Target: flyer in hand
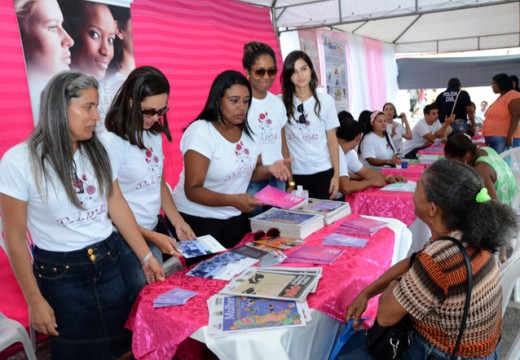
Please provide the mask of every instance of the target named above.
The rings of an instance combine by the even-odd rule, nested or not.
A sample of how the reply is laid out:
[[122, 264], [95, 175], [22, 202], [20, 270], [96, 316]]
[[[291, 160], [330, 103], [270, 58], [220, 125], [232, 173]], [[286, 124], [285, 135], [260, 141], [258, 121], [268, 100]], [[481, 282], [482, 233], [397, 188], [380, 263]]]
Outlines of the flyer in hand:
[[299, 206], [306, 203], [307, 199], [303, 197], [291, 194], [284, 191], [278, 189], [270, 185], [265, 186], [265, 187], [255, 194], [256, 199], [264, 204], [284, 209], [291, 209]]
[[189, 258], [201, 256], [221, 252], [226, 250], [213, 236], [209, 235], [203, 235], [205, 236], [200, 236], [193, 240], [189, 240], [178, 242], [179, 250], [185, 258]]

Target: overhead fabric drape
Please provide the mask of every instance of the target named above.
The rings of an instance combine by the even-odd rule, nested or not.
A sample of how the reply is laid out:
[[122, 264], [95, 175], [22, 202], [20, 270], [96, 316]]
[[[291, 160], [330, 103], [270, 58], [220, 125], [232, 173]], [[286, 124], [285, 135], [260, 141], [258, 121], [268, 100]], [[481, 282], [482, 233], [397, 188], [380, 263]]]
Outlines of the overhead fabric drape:
[[463, 87], [480, 86], [487, 86], [491, 84], [491, 80], [494, 75], [501, 73], [520, 75], [520, 56], [498, 56], [464, 57], [416, 58], [403, 58], [397, 60], [397, 64], [399, 73], [398, 80], [399, 89], [446, 88], [449, 79], [455, 77], [460, 79]]

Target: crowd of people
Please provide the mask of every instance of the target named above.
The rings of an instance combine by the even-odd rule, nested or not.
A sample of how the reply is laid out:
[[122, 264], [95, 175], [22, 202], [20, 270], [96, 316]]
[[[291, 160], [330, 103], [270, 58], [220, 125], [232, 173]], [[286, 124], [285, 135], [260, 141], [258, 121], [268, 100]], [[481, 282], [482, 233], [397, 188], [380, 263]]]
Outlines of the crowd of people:
[[[12, 266], [28, 304], [32, 326], [40, 333], [50, 335], [53, 359], [118, 357], [129, 351], [131, 338], [124, 325], [131, 307], [144, 285], [163, 279], [162, 256], [180, 256], [177, 242], [209, 234], [227, 248], [232, 248], [250, 231], [249, 218], [267, 209], [254, 195], [268, 184], [290, 193], [300, 185], [315, 199], [336, 199], [369, 188], [407, 180], [401, 176], [384, 176], [381, 167], [399, 165], [403, 158], [414, 158], [418, 151], [439, 141], [445, 142], [446, 161], [437, 162], [425, 171], [414, 194], [415, 212], [429, 227], [433, 237], [415, 258], [402, 260], [362, 292], [347, 309], [347, 316], [359, 321], [369, 298], [382, 292], [378, 316], [380, 324], [393, 324], [408, 313], [412, 318], [415, 340], [408, 350], [410, 359], [426, 352], [424, 342], [443, 354], [449, 352], [454, 338], [444, 326], [450, 307], [459, 306], [460, 299], [450, 291], [462, 281], [444, 259], [448, 256], [458, 265], [462, 260], [455, 247], [441, 238], [448, 235], [464, 243], [473, 260], [476, 271], [486, 271], [475, 286], [483, 307], [493, 306], [477, 335], [468, 335], [464, 340], [461, 357], [489, 357], [496, 351], [500, 336], [500, 296], [497, 265], [492, 254], [505, 246], [515, 221], [509, 206], [518, 190], [509, 166], [497, 155], [508, 146], [520, 146], [520, 96], [509, 76], [500, 73], [493, 78], [493, 90], [501, 96], [488, 108], [483, 103], [479, 114], [458, 79], [450, 79], [447, 89], [423, 109], [424, 117], [412, 129], [405, 113], [399, 113], [390, 101], [379, 111], [362, 111], [357, 121], [345, 110], [338, 114], [332, 97], [317, 90], [318, 78], [313, 63], [304, 51], [293, 51], [284, 59], [281, 72], [282, 93], [278, 97], [269, 91], [278, 74], [275, 53], [268, 45], [254, 41], [244, 45], [242, 64], [245, 74], [234, 70], [221, 71], [212, 82], [205, 105], [184, 130], [180, 144], [184, 165], [178, 182], [171, 192], [164, 178], [162, 141], [172, 141], [168, 120], [170, 85], [165, 75], [156, 67], [144, 66], [132, 70], [131, 52], [124, 40], [131, 28], [130, 20], [104, 4], [82, 1], [79, 14], [71, 15], [70, 7], [55, 0], [15, 1], [22, 37], [29, 46], [25, 53], [29, 76], [45, 84], [38, 107], [39, 121], [29, 138], [6, 152], [0, 163], [0, 203], [6, 243]], [[111, 73], [124, 78], [104, 118], [104, 132], [96, 133], [100, 100], [99, 84]], [[35, 28], [48, 22], [50, 13], [61, 53], [53, 65]], [[485, 118], [483, 132], [490, 147], [476, 148], [467, 136], [475, 133], [480, 118]], [[24, 242], [27, 228], [35, 243], [33, 264]], [[428, 297], [428, 308], [417, 302], [421, 288]], [[69, 29], [64, 28], [64, 17], [76, 16]], [[480, 307], [471, 310], [470, 321], [480, 316]], [[173, 226], [173, 231], [161, 226], [163, 220]], [[447, 285], [441, 291], [433, 286], [439, 282]], [[497, 221], [483, 221], [491, 213]], [[117, 65], [111, 62], [119, 54]]]

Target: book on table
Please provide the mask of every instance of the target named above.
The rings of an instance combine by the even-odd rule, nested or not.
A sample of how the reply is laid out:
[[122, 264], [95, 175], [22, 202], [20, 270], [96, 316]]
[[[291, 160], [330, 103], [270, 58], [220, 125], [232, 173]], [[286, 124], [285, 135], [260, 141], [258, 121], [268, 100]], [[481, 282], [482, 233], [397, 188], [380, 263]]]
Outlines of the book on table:
[[250, 219], [251, 223], [251, 228], [253, 232], [260, 230], [266, 231], [271, 228], [278, 228], [281, 235], [292, 238], [303, 239], [320, 229], [324, 227], [323, 216], [316, 214], [299, 212], [297, 211], [272, 208], [267, 211], [256, 216]]
[[214, 336], [230, 333], [257, 330], [263, 330], [275, 328], [287, 328], [292, 327], [305, 326], [307, 322], [311, 320], [308, 306], [306, 302], [286, 301], [281, 300], [257, 298], [241, 296], [215, 295], [208, 299], [209, 320], [208, 327], [208, 334]]
[[366, 235], [370, 236], [374, 234], [382, 228], [388, 225], [387, 223], [377, 220], [367, 218], [363, 217], [351, 219], [346, 219], [341, 223], [339, 227], [333, 231], [338, 234], [359, 235]]
[[284, 300], [304, 301], [311, 290], [315, 289], [320, 276], [318, 274], [305, 271], [285, 271], [278, 268], [265, 269], [251, 267], [243, 272], [237, 277], [231, 280], [220, 292], [220, 294]]
[[265, 187], [255, 194], [256, 199], [264, 204], [284, 209], [291, 209], [299, 206], [307, 202], [307, 198], [288, 193], [276, 188], [270, 185], [265, 186]]
[[283, 262], [294, 263], [323, 264], [326, 265], [333, 263], [336, 260], [342, 255], [344, 251], [339, 249], [334, 249], [322, 247], [310, 246], [303, 246], [293, 250]]
[[351, 209], [349, 203], [345, 202], [338, 201], [309, 198], [306, 204], [300, 205], [292, 210], [299, 211], [309, 213], [322, 215], [324, 219], [325, 225], [329, 225], [338, 220], [351, 214]]

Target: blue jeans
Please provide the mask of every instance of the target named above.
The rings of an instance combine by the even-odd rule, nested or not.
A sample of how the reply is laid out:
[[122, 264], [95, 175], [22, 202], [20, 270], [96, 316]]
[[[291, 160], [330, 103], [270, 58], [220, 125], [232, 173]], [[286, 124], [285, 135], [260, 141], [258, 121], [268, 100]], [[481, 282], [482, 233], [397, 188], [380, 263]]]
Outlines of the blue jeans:
[[[280, 190], [285, 191], [286, 189], [286, 182], [279, 180], [274, 177], [270, 177], [269, 179], [261, 181], [251, 181], [246, 191], [247, 194], [254, 195], [262, 189], [267, 185], [270, 185]], [[258, 206], [252, 213], [248, 213], [248, 217], [253, 217], [269, 209], [271, 206]]]
[[[114, 234], [116, 240], [115, 243], [120, 253], [121, 265], [124, 271], [123, 272], [124, 282], [126, 285], [129, 297], [130, 304], [132, 305], [136, 299], [139, 293], [147, 283], [140, 261], [123, 237], [116, 231]], [[155, 258], [162, 264], [162, 255], [160, 250], [153, 244], [150, 242], [147, 243]]]
[[[402, 360], [414, 360], [418, 359], [439, 360], [443, 359], [448, 360], [451, 358], [451, 354], [446, 353], [435, 347], [429, 343], [421, 336], [416, 332], [413, 329], [410, 334], [411, 342], [409, 347], [405, 351], [402, 356]], [[497, 347], [493, 353], [489, 356], [481, 358], [465, 358], [457, 357], [457, 359], [472, 360], [499, 360], [500, 358], [499, 354], [500, 354], [501, 343], [499, 340]]]
[[77, 251], [63, 252], [46, 251], [36, 247], [34, 251], [33, 271], [42, 295], [54, 311], [60, 336], [51, 337], [51, 359], [112, 359], [120, 356], [131, 349], [131, 333], [124, 328], [131, 306], [128, 300], [128, 294], [123, 279], [123, 271], [120, 261], [119, 253], [113, 234], [107, 239]]
[[502, 153], [506, 148], [506, 137], [500, 136], [486, 136], [485, 139], [486, 143], [498, 153]]

